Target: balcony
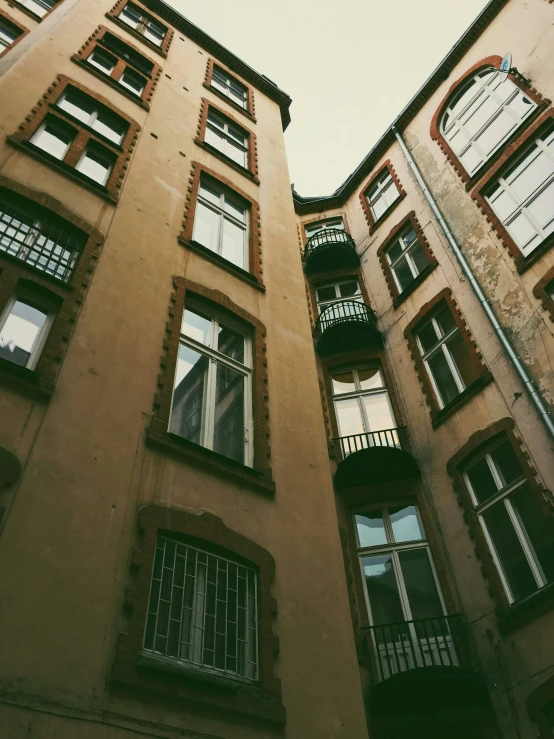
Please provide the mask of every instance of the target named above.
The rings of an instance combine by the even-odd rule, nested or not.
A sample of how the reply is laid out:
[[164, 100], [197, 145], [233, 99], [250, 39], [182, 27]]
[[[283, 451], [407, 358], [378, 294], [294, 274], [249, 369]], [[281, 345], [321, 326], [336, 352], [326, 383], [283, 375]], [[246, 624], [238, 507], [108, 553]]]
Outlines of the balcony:
[[376, 319], [374, 311], [362, 302], [355, 300], [342, 300], [327, 306], [321, 313], [316, 322], [314, 331], [317, 353], [321, 356], [327, 356], [344, 352], [373, 347], [381, 348], [383, 344], [382, 336], [376, 326]]
[[335, 484], [337, 488], [356, 487], [371, 483], [416, 479], [420, 474], [418, 464], [412, 454], [406, 426], [389, 429], [346, 436], [333, 439], [336, 457], [339, 462], [335, 477]]
[[355, 243], [351, 236], [342, 229], [322, 229], [307, 240], [304, 254], [306, 274], [313, 274], [348, 267], [357, 267], [360, 263], [360, 258], [356, 251]]

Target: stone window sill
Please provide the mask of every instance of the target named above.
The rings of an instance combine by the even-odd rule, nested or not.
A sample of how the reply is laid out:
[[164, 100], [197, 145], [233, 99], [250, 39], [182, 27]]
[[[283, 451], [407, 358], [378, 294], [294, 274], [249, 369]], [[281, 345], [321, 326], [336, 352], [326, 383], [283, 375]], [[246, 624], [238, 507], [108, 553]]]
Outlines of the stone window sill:
[[425, 280], [430, 273], [438, 266], [438, 262], [430, 263], [412, 282], [408, 287], [404, 289], [402, 293], [394, 297], [393, 302], [393, 307], [398, 308]]
[[207, 151], [244, 176], [258, 186], [260, 183], [259, 179], [252, 173], [252, 171], [240, 165], [211, 145], [197, 138], [195, 140], [195, 144]]
[[265, 292], [265, 287], [261, 281], [252, 274], [225, 259], [218, 254], [212, 251], [201, 244], [193, 240], [187, 241], [179, 236], [179, 243], [204, 257], [223, 269], [224, 269], [258, 290]]
[[438, 427], [455, 413], [467, 402], [476, 395], [487, 385], [494, 379], [490, 371], [486, 370], [481, 376], [470, 385], [452, 401], [446, 406], [440, 410], [432, 412], [432, 426], [434, 430]]
[[137, 666], [169, 673], [180, 677], [186, 680], [196, 681], [205, 685], [230, 692], [235, 692], [246, 685], [252, 687], [256, 684], [223, 676], [217, 675], [187, 666], [161, 656], [143, 652], [137, 662]]
[[551, 610], [554, 604], [554, 582], [537, 591], [531, 595], [501, 610], [497, 611], [497, 618], [500, 632], [503, 636], [507, 635], [530, 622], [536, 618]]

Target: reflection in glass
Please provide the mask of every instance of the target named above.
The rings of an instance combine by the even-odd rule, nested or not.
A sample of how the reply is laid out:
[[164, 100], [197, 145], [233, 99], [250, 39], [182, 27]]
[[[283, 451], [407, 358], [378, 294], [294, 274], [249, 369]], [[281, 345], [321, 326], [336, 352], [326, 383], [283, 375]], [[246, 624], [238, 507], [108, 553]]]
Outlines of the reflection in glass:
[[206, 206], [202, 203], [198, 202], [195, 215], [193, 240], [214, 252], [218, 252], [219, 225], [220, 219], [218, 214]]
[[485, 456], [467, 470], [467, 475], [477, 502], [482, 503], [497, 493], [498, 488]]
[[205, 391], [209, 358], [181, 344], [179, 351], [176, 373], [170, 425], [169, 431], [198, 444], [203, 444], [203, 423], [205, 415]]
[[21, 300], [17, 300], [13, 306], [6, 321], [0, 330], [0, 357], [20, 366], [27, 366], [47, 317], [47, 313]]
[[212, 319], [195, 310], [187, 309], [187, 307], [184, 311], [181, 329], [182, 333], [200, 343], [206, 345], [210, 345], [210, 331], [212, 323]]
[[404, 584], [408, 598], [412, 620], [440, 617], [444, 614], [426, 549], [420, 548], [399, 552], [399, 557]]
[[334, 395], [355, 391], [356, 387], [352, 371], [346, 371], [332, 376], [333, 392]]
[[417, 515], [415, 506], [411, 505], [409, 506], [390, 508], [389, 513], [394, 537], [394, 541], [398, 543], [403, 542], [419, 540], [423, 538]]
[[244, 336], [238, 332], [231, 329], [219, 323], [218, 342], [218, 351], [227, 356], [239, 362], [244, 362]]
[[244, 267], [244, 249], [245, 233], [244, 229], [236, 225], [232, 222], [225, 218], [223, 221], [223, 239], [221, 255], [224, 258], [242, 268]]
[[387, 540], [384, 524], [383, 516], [380, 510], [376, 510], [360, 514], [356, 514], [355, 518], [360, 548], [385, 544]]
[[373, 625], [387, 624], [405, 620], [401, 603], [391, 554], [377, 554], [379, 555], [363, 556], [362, 563], [371, 611]]
[[336, 402], [336, 410], [340, 436], [348, 436], [356, 434], [362, 434], [364, 430], [361, 413], [358, 401], [355, 397], [351, 399], [340, 400]]
[[370, 430], [372, 432], [395, 428], [395, 424], [390, 407], [387, 392], [370, 395], [363, 398]]
[[214, 451], [224, 455], [240, 463], [244, 463], [244, 431], [245, 427], [244, 406], [244, 375], [225, 365], [218, 363], [217, 368], [214, 443]]
[[525, 483], [511, 495], [510, 499], [523, 530], [528, 544], [535, 557], [544, 580], [548, 583], [554, 582], [554, 527], [551, 519], [544, 516], [538, 502], [529, 485]]

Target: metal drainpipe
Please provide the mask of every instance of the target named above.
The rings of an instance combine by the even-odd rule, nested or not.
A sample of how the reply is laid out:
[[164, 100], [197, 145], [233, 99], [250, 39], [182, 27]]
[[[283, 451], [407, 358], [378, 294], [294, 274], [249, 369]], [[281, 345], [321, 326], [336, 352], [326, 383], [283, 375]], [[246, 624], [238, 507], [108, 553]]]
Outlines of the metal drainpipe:
[[500, 342], [523, 384], [525, 390], [553, 440], [554, 438], [554, 423], [540, 393], [534, 384], [525, 366], [518, 356], [507, 335], [498, 320], [491, 305], [478, 281], [472, 271], [456, 240], [442, 214], [417, 165], [398, 130], [393, 125], [392, 130], [406, 158], [408, 163], [432, 210], [462, 269], [486, 314]]

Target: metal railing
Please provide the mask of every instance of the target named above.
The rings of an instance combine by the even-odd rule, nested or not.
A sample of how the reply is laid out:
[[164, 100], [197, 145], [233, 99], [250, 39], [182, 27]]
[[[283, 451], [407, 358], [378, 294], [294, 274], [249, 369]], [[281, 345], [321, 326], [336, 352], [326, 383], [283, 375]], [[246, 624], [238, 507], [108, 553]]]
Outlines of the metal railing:
[[351, 454], [368, 448], [377, 446], [397, 448], [409, 451], [408, 431], [406, 427], [395, 428], [372, 432], [366, 432], [358, 434], [335, 438], [332, 440], [338, 457], [345, 458]]
[[376, 328], [376, 318], [375, 313], [370, 307], [359, 301], [350, 299], [337, 302], [330, 305], [325, 308], [317, 319], [314, 332], [317, 339], [330, 327], [341, 323], [360, 322], [369, 324], [371, 327]]
[[339, 229], [323, 229], [315, 234], [307, 240], [304, 253], [306, 260], [313, 253], [322, 247], [328, 246], [332, 244], [340, 244], [350, 248], [355, 252], [356, 248], [355, 243], [351, 236], [343, 230]]
[[420, 668], [431, 667], [458, 667], [477, 672], [479, 668], [479, 662], [466, 625], [459, 614], [439, 617], [422, 619], [365, 627], [361, 629], [363, 633], [369, 653], [373, 681], [377, 683], [397, 674]]

